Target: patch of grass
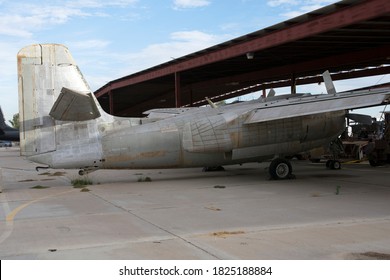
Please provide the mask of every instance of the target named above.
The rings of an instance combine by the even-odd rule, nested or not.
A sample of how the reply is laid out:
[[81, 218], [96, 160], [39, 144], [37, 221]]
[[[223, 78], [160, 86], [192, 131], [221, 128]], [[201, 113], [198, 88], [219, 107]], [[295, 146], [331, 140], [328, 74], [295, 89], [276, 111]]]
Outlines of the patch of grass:
[[225, 238], [229, 236], [242, 234], [246, 234], [245, 233], [244, 231], [230, 231], [232, 232], [226, 231], [223, 231], [219, 232], [215, 232], [210, 235], [223, 238]]
[[31, 189], [45, 189], [50, 187], [47, 186], [38, 185], [31, 187]]
[[341, 186], [337, 186], [336, 189], [336, 190], [335, 194], [337, 195], [341, 194], [340, 193]]
[[215, 211], [221, 211], [221, 209], [216, 207], [210, 206], [212, 207], [205, 207], [205, 209]]
[[53, 174], [49, 172], [45, 172], [37, 175], [41, 175], [54, 176], [63, 176], [67, 173], [66, 172], [62, 172], [58, 171], [54, 173]]
[[76, 178], [78, 179], [73, 179], [71, 182], [71, 183], [74, 187], [75, 188], [83, 188], [87, 185], [93, 185], [93, 181], [88, 178]]
[[55, 172], [55, 173], [48, 175], [51, 176], [62, 176], [66, 175], [66, 172]]
[[353, 260], [390, 260], [390, 254], [385, 253], [373, 252], [366, 252], [362, 253], [354, 253], [350, 254]]
[[214, 188], [221, 189], [223, 189], [227, 187], [222, 185], [221, 185], [218, 185], [214, 186]]
[[81, 189], [80, 192], [87, 192], [91, 191], [87, 188], [85, 187]]
[[146, 176], [142, 176], [138, 178], [138, 182], [151, 182], [152, 180], [150, 177]]

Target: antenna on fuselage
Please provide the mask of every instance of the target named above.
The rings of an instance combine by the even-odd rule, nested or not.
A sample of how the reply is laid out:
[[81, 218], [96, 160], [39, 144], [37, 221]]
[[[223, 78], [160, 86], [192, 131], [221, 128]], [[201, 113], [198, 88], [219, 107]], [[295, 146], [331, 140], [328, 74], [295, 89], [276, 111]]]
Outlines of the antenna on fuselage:
[[205, 97], [206, 100], [212, 108], [218, 108], [218, 106], [207, 97]]
[[267, 96], [267, 97], [271, 97], [275, 96], [276, 93], [274, 89], [272, 88], [271, 88]]
[[336, 95], [337, 93], [333, 82], [331, 78], [330, 72], [327, 70], [322, 74], [326, 89], [328, 94], [331, 94]]

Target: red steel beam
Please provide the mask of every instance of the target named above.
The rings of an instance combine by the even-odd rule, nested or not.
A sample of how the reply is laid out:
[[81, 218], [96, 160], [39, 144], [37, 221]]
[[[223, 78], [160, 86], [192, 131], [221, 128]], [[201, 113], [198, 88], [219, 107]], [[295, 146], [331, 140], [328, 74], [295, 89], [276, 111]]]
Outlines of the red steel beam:
[[[272, 88], [287, 87], [291, 85], [291, 80], [287, 78], [287, 80], [276, 82], [264, 84], [260, 84], [251, 88], [241, 90], [236, 93], [231, 93], [227, 92], [211, 99], [216, 102], [222, 100], [228, 99], [254, 92], [263, 90], [263, 96], [266, 97], [266, 89]], [[356, 71], [341, 73], [332, 74], [332, 81], [371, 76], [385, 74], [390, 73], [390, 66], [384, 66], [384, 67], [365, 69]], [[134, 117], [134, 108], [142, 107], [141, 112], [152, 108], [151, 104], [158, 104], [158, 100], [162, 98], [166, 98], [168, 103], [173, 105], [168, 105], [173, 107], [174, 101], [170, 102], [167, 100], [174, 96], [170, 93], [166, 93], [165, 95], [154, 98], [135, 105], [115, 113], [115, 115], [123, 115], [133, 114]], [[315, 76], [317, 77], [312, 77], [296, 79], [296, 84], [299, 85], [309, 84], [323, 82], [322, 76]], [[190, 92], [191, 96], [190, 104], [181, 104], [184, 106], [199, 106], [203, 105], [208, 104], [206, 100], [201, 100], [198, 98], [204, 98], [204, 96], [197, 96], [196, 100], [192, 100], [192, 92]]]
[[181, 106], [181, 79], [180, 74], [179, 72], [175, 72], [175, 104], [176, 108], [182, 107]]
[[196, 89], [207, 88], [211, 82], [214, 85], [220, 84], [221, 85], [227, 84], [233, 82], [244, 82], [251, 81], [268, 82], [277, 77], [288, 79], [291, 77], [291, 73], [293, 73], [297, 76], [310, 70], [313, 72], [319, 72], [327, 69], [328, 70], [332, 71], [335, 65], [340, 66], [344, 65], [349, 67], [357, 61], [369, 61], [376, 58], [385, 57], [389, 56], [390, 52], [390, 45], [385, 46], [362, 51], [352, 52], [345, 54], [330, 56], [313, 60], [277, 67], [270, 68], [253, 72], [206, 81], [202, 81], [191, 85], [191, 88]]
[[[232, 98], [255, 92], [263, 90], [263, 96], [265, 96], [266, 89], [273, 88], [287, 87], [291, 85], [291, 80], [289, 79], [284, 81], [279, 82], [267, 83], [266, 85], [260, 84], [256, 86], [240, 91], [236, 93], [227, 93], [217, 96], [212, 99], [215, 102]], [[341, 73], [332, 74], [332, 79], [333, 81], [349, 79], [356, 78], [360, 78], [370, 76], [381, 75], [390, 73], [390, 66], [386, 67], [381, 67], [377, 68], [360, 70], [356, 71]], [[317, 83], [323, 82], [322, 76], [317, 76], [315, 77], [311, 77], [299, 79], [295, 80], [297, 85], [301, 85]], [[199, 106], [207, 104], [207, 100], [201, 100], [196, 102], [196, 106]], [[375, 87], [374, 85], [370, 87]]]
[[110, 92], [109, 90], [108, 94], [109, 100], [109, 112], [110, 114], [114, 114], [114, 95], [111, 90]]

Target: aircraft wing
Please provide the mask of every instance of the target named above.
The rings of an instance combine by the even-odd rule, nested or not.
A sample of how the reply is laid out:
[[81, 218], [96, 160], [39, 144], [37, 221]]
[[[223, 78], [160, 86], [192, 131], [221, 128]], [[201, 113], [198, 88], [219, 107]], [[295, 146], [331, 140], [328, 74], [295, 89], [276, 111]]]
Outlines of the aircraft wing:
[[171, 117], [187, 112], [191, 110], [198, 109], [196, 108], [188, 107], [185, 107], [181, 108], [162, 108], [152, 109], [144, 112], [142, 113], [149, 116], [146, 117], [150, 118], [157, 119], [163, 119]]
[[94, 119], [101, 116], [92, 97], [91, 92], [86, 94], [74, 91], [64, 87], [61, 92], [58, 98], [54, 104], [49, 114], [52, 117], [56, 120], [65, 121], [82, 121]]
[[380, 89], [359, 91], [355, 91], [333, 94], [305, 96], [301, 98], [294, 98], [290, 100], [281, 100], [274, 102], [269, 102], [263, 103], [261, 107], [255, 109], [250, 112], [245, 124], [257, 123], [262, 122], [307, 115], [343, 110], [354, 109], [381, 105], [384, 104], [390, 100], [390, 88]]

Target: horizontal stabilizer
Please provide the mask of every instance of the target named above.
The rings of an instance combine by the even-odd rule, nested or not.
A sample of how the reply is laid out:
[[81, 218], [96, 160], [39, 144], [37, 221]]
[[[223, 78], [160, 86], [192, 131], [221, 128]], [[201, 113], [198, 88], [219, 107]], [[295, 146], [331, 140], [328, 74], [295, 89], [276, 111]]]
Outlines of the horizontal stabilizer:
[[100, 113], [96, 105], [91, 93], [86, 94], [74, 91], [64, 87], [61, 92], [58, 98], [54, 104], [49, 114], [52, 117], [56, 120], [63, 121], [82, 121], [91, 120], [100, 117]]

